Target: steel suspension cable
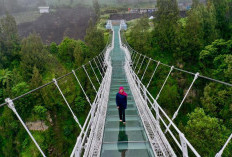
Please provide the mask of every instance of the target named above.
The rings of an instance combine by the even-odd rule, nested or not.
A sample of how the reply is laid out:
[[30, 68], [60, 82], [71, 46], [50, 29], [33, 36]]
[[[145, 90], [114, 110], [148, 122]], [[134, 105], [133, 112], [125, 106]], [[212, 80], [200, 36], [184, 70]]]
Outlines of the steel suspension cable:
[[[199, 73], [196, 73], [194, 78], [192, 82], [185, 95], [180, 104], [178, 108], [174, 114], [172, 118], [172, 121], [174, 121], [174, 120], [177, 116], [180, 109], [188, 95], [193, 85], [197, 79], [199, 75]], [[169, 124], [168, 127], [169, 128], [171, 124]], [[166, 129], [165, 134], [167, 131]]]
[[135, 72], [136, 70], [136, 69], [141, 57], [141, 54], [139, 54], [139, 56], [138, 60], [134, 69]]
[[152, 80], [160, 64], [160, 62], [158, 62], [154, 71], [152, 74], [152, 75], [147, 85], [147, 89], [149, 87]]
[[[226, 85], [227, 86], [228, 86], [232, 87], [232, 84], [230, 83], [229, 83], [215, 79], [202, 75], [199, 75], [199, 78], [201, 78], [215, 82]], [[175, 67], [173, 69], [178, 71], [192, 75], [196, 75], [194, 74], [196, 73], [192, 72], [186, 70]], [[159, 63], [162, 65], [170, 68], [173, 67], [169, 65], [161, 62]], [[153, 61], [157, 63], [159, 62], [160, 61], [158, 61], [154, 59], [150, 59]], [[133, 49], [133, 52], [134, 50], [137, 54], [141, 54], [140, 53], [136, 51]], [[132, 49], [131, 47], [127, 45], [129, 47]]]
[[69, 109], [72, 114], [74, 119], [80, 128], [82, 129], [82, 127], [80, 123], [79, 122], [79, 121], [73, 111], [69, 104], [62, 91], [60, 88], [56, 79], [53, 79], [54, 83], [58, 89], [64, 100]]
[[157, 101], [166, 83], [170, 75], [173, 70], [174, 66], [172, 66], [163, 84], [158, 94], [157, 93], [156, 101]]
[[142, 76], [141, 81], [142, 81], [148, 68], [151, 61], [150, 57], [147, 65]]
[[82, 92], [83, 92], [85, 96], [87, 101], [89, 102], [90, 106], [92, 105], [90, 100], [87, 95], [85, 91], [78, 78], [74, 70], [72, 70], [73, 74], [75, 77], [82, 90]]
[[102, 78], [103, 80], [103, 76], [101, 70], [100, 70], [98, 65], [95, 59], [93, 59], [95, 64], [97, 67], [99, 71]]
[[90, 64], [92, 71], [93, 71], [96, 78], [100, 86], [100, 84], [101, 84], [98, 78], [92, 65], [90, 61], [89, 64]]
[[144, 57], [139, 68], [137, 72], [138, 75], [140, 71], [146, 57], [144, 55]]
[[16, 109], [13, 102], [10, 98], [8, 98], [5, 100], [8, 105], [8, 106], [14, 113], [19, 120], [20, 122], [23, 126], [26, 131], [36, 146], [37, 148], [40, 152], [43, 157], [46, 157], [44, 153], [37, 142], [34, 138], [30, 131], [29, 130], [24, 122], [21, 118]]
[[90, 82], [96, 93], [97, 93], [97, 91], [88, 73], [85, 67], [86, 66], [82, 66]]

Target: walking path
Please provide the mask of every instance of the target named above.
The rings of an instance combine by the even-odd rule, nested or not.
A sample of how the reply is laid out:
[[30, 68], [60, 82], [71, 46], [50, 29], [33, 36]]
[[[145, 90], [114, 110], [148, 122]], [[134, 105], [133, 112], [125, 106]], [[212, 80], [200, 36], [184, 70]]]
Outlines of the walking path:
[[[130, 89], [129, 85], [127, 81], [123, 65], [125, 61], [125, 53], [120, 48], [118, 30], [119, 32], [119, 26], [114, 26], [114, 48], [110, 54], [112, 62], [113, 71], [112, 72], [112, 80], [111, 84], [109, 101], [108, 105], [107, 114], [104, 132], [103, 143], [101, 153], [101, 157], [117, 157], [121, 156], [132, 157], [154, 157], [153, 153], [145, 131], [140, 118], [132, 95]], [[119, 117], [115, 99], [120, 86], [123, 86], [126, 93], [128, 93], [128, 106], [126, 112], [126, 125], [122, 124], [122, 122], [119, 122]]]

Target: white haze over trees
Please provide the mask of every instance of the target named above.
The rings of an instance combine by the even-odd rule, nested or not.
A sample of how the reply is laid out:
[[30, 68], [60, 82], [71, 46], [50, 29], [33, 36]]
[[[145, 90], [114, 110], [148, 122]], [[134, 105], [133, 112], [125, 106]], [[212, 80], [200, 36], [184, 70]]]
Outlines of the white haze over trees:
[[[93, 4], [92, 1], [94, 0], [0, 0], [0, 14], [2, 14], [6, 13], [6, 11], [10, 13], [14, 13], [21, 12], [27, 10], [33, 10], [37, 9], [38, 6], [43, 6], [47, 5], [53, 8], [66, 6], [66, 7], [70, 6], [74, 6], [78, 4], [88, 5], [92, 5]], [[99, 4], [102, 5], [107, 4], [105, 5], [120, 4], [124, 5], [131, 4], [137, 4], [146, 2], [147, 3], [156, 3], [156, 0], [98, 0]], [[182, 3], [185, 2], [190, 2], [193, 0], [179, 0], [177, 1]], [[204, 2], [206, 0], [200, 0], [200, 1]]]

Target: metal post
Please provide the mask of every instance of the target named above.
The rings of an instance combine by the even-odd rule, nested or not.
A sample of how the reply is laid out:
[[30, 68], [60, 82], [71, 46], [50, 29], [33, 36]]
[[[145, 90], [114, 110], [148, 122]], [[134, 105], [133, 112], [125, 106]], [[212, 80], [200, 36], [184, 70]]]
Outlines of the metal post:
[[[177, 116], [179, 111], [185, 100], [193, 85], [197, 79], [199, 75], [199, 73], [196, 73], [194, 78], [192, 82], [185, 95], [180, 104], [178, 108], [174, 114], [172, 118], [172, 122]], [[170, 126], [171, 125], [170, 122], [165, 132], [166, 134], [168, 130], [167, 130]]]
[[92, 85], [96, 93], [97, 93], [97, 91], [89, 75], [88, 74], [87, 70], [86, 70], [84, 65], [82, 66], [86, 74]]
[[186, 143], [184, 134], [180, 133], [179, 135], [181, 143], [182, 149], [183, 157], [188, 157], [188, 154], [187, 143]]
[[[132, 64], [134, 69], [134, 64], [136, 62], [136, 58], [137, 58], [138, 53], [136, 53], [135, 57], [134, 57], [134, 59], [132, 59]], [[134, 60], [134, 61], [133, 61]]]
[[5, 99], [5, 102], [8, 103], [8, 107], [12, 110], [19, 120], [23, 126], [24, 128], [27, 132], [34, 143], [40, 152], [43, 157], [46, 157], [42, 150], [35, 139], [34, 138], [29, 130], [21, 118], [16, 109], [13, 102], [10, 98]]
[[150, 63], [151, 59], [150, 57], [149, 60], [144, 72], [142, 76], [141, 81], [142, 81], [144, 77]]
[[[135, 58], [136, 53], [137, 52], [132, 51], [131, 60], [133, 61], [134, 56]], [[130, 51], [130, 50], [129, 49], [129, 51]]]
[[160, 123], [160, 118], [159, 111], [159, 107], [156, 101], [155, 104], [155, 109], [156, 115], [157, 125], [161, 124]]
[[105, 73], [105, 70], [100, 61], [98, 57], [100, 56], [98, 56], [96, 57], [103, 72]]
[[137, 62], [135, 67], [134, 70], [135, 71], [139, 62], [140, 59], [142, 55], [140, 54], [138, 55], [140, 55]]
[[137, 80], [139, 90], [141, 90], [141, 84], [138, 77], [137, 77], [135, 73], [135, 76]]
[[77, 141], [77, 147], [75, 153], [75, 157], [80, 157], [82, 145], [81, 144], [82, 140], [80, 136], [78, 136]]
[[101, 55], [103, 54], [99, 54], [98, 58], [99, 56], [100, 59], [99, 60], [102, 64], [104, 70], [107, 70], [105, 68], [104, 59]]
[[99, 66], [102, 71], [103, 77], [105, 74], [104, 64], [103, 66], [100, 60], [99, 61], [99, 56], [96, 57], [98, 63], [99, 63], [100, 66]]
[[102, 78], [103, 78], [103, 76], [100, 69], [99, 68], [97, 63], [96, 62], [95, 57], [94, 60], [93, 58], [94, 62], [98, 69]]
[[104, 54], [103, 56], [104, 53], [101, 53], [99, 56], [101, 60], [103, 66], [106, 72], [106, 66], [104, 58]]
[[62, 91], [59, 86], [57, 81], [55, 78], [53, 79], [54, 83], [58, 89], [64, 100], [69, 109], [72, 114], [74, 119], [81, 129], [82, 129], [82, 127], [74, 113], [69, 104], [67, 100], [62, 92]]
[[149, 81], [147, 85], [147, 89], [148, 88], [154, 76], [156, 71], [157, 71], [159, 64], [160, 66], [160, 60], [157, 64], [157, 65]]
[[74, 75], [82, 90], [86, 98], [90, 105], [91, 107], [92, 105], [89, 98], [88, 97], [85, 91], [78, 78], [74, 70], [72, 70], [72, 71]]
[[131, 59], [134, 53], [133, 51], [131, 52], [127, 46], [126, 47], [128, 50], [130, 54]]
[[147, 93], [146, 88], [143, 84], [144, 97], [146, 103], [147, 105], [147, 101], [148, 97], [147, 99]]
[[232, 133], [222, 148], [216, 155], [215, 157], [221, 157], [223, 153], [224, 150], [232, 138]]
[[144, 57], [142, 61], [138, 71], [137, 70], [137, 75], [138, 75], [141, 69], [143, 63], [146, 57], [144, 54]]
[[94, 74], [99, 84], [100, 84], [100, 82], [92, 66], [91, 61], [89, 61], [89, 63], [93, 72], [94, 72]]
[[165, 81], [162, 86], [156, 98], [156, 102], [157, 101], [159, 97], [162, 90], [163, 90], [164, 86], [166, 83], [171, 73], [174, 68], [174, 66], [172, 66], [169, 72], [169, 73], [166, 78]]
[[107, 67], [105, 60], [105, 52], [108, 50], [106, 49], [104, 53], [101, 54], [103, 63], [105, 68], [107, 68], [106, 65]]

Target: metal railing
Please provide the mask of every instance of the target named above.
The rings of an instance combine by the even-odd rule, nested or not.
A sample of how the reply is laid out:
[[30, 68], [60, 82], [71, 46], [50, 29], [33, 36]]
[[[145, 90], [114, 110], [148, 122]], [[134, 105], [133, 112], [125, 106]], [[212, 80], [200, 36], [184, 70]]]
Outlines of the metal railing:
[[[156, 120], [158, 125], [161, 121], [164, 127], [165, 128], [164, 133], [169, 133], [172, 138], [178, 147], [182, 152], [184, 156], [188, 156], [188, 148], [192, 151], [195, 156], [200, 156], [198, 152], [195, 149], [185, 137], [184, 135], [178, 128], [174, 123], [173, 121], [177, 116], [178, 113], [190, 90], [195, 82], [199, 77], [222, 84], [232, 87], [232, 84], [211, 78], [201, 75], [198, 73], [194, 73], [165, 64], [139, 53], [130, 47], [130, 46], [127, 42], [124, 36], [124, 34], [120, 34], [123, 36], [122, 39], [123, 43], [121, 43], [122, 47], [128, 55], [126, 56], [130, 55], [132, 57], [127, 57], [127, 68], [136, 85], [139, 87], [138, 91], [142, 91], [142, 93], [146, 93], [143, 95], [147, 95], [145, 99], [148, 103], [149, 106], [151, 106], [151, 110], [155, 110]], [[169, 76], [173, 69], [192, 75], [194, 75], [194, 78], [192, 82], [182, 100], [178, 108], [171, 119], [169, 117], [161, 107], [158, 103], [157, 101], [161, 92], [169, 77]], [[170, 70], [159, 92], [156, 97], [155, 99], [148, 90], [148, 88], [153, 77], [159, 65], [163, 65], [170, 68]], [[145, 58], [149, 59], [148, 63], [142, 75], [141, 80], [140, 79], [135, 72], [136, 68], [132, 69], [132, 67], [136, 67], [139, 61], [139, 59], [137, 59], [137, 63], [134, 62], [135, 60], [138, 56], [142, 56]], [[142, 81], [146, 72], [151, 61], [153, 61], [157, 63], [157, 65], [147, 85], [143, 85]], [[221, 157], [222, 154], [228, 144], [232, 138], [232, 133], [222, 148], [216, 155], [216, 157]], [[180, 142], [178, 141], [176, 137], [175, 138], [176, 132], [179, 136]], [[171, 126], [175, 131], [175, 133], [172, 132], [170, 128]], [[163, 119], [161, 115], [161, 113], [163, 115]], [[143, 62], [142, 60], [141, 65]]]

